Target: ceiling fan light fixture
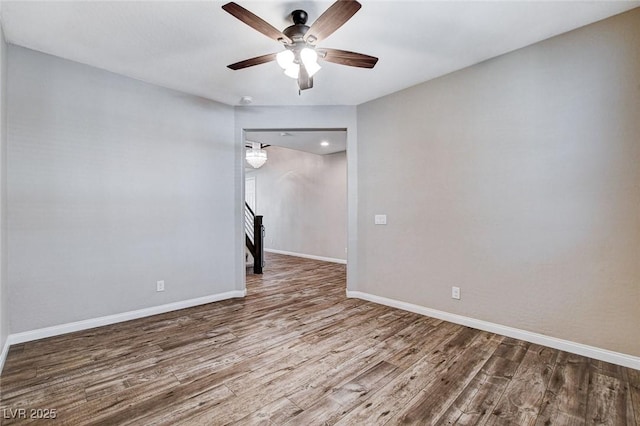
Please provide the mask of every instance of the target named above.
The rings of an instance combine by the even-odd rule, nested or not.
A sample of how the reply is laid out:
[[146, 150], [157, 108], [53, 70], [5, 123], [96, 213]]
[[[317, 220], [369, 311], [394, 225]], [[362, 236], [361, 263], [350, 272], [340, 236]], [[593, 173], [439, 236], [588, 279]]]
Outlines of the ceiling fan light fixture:
[[318, 56], [317, 52], [313, 49], [308, 47], [305, 47], [301, 50], [300, 55], [301, 59], [303, 63], [307, 66], [313, 63], [317, 63]]
[[287, 49], [285, 50], [280, 52], [276, 55], [276, 59], [279, 66], [285, 70], [294, 64], [295, 55], [294, 54], [291, 50]]
[[295, 79], [297, 79], [299, 74], [300, 66], [299, 64], [293, 63], [290, 66], [285, 69], [284, 73], [289, 77]]
[[321, 68], [321, 66], [320, 65], [316, 63], [312, 63], [306, 67], [309, 77], [313, 77]]
[[317, 62], [318, 56], [317, 52], [313, 48], [306, 47], [301, 50], [300, 55], [301, 60], [305, 67], [308, 73], [309, 77], [311, 77], [318, 72], [321, 68]]

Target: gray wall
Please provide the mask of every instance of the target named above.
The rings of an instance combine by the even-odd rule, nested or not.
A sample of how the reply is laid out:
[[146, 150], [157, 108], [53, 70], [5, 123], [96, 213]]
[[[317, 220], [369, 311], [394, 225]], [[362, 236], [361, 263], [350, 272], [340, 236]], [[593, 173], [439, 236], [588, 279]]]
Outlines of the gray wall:
[[[235, 199], [233, 108], [210, 101], [151, 85], [90, 67], [10, 45], [8, 56], [8, 221], [10, 325], [13, 333], [150, 307], [234, 290], [234, 270], [228, 266], [236, 263], [234, 223], [238, 221], [233, 207]], [[162, 293], [155, 292], [156, 280], [165, 280], [166, 291]]]
[[[9, 333], [9, 321], [7, 297], [7, 262], [6, 235], [6, 91], [7, 69], [7, 47], [1, 25], [0, 26], [0, 355], [2, 352]], [[2, 368], [2, 361], [0, 358], [0, 372]]]
[[342, 260], [346, 260], [347, 236], [347, 182], [346, 152], [324, 155], [317, 155], [275, 146], [267, 147], [268, 161], [261, 168], [251, 171], [248, 176], [256, 176], [257, 214], [263, 215], [266, 232], [265, 248]]
[[[640, 184], [640, 8], [360, 106], [358, 110], [359, 291], [634, 355], [640, 357]], [[388, 213], [388, 226], [373, 226], [375, 213]], [[451, 286], [461, 286], [462, 300], [451, 300]]]

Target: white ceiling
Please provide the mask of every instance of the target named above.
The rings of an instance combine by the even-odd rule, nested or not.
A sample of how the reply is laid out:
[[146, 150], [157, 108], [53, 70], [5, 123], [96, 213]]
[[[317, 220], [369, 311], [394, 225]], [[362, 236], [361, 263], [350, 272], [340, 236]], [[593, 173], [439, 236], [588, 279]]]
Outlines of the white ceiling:
[[[281, 50], [278, 43], [257, 32], [222, 10], [223, 1], [191, 1], [43, 2], [2, 1], [2, 19], [6, 40], [11, 43], [97, 67], [155, 84], [208, 98], [232, 105], [239, 105], [241, 96], [252, 96], [254, 105], [356, 105], [465, 67], [638, 6], [640, 1], [569, 1], [565, 2], [407, 1], [361, 0], [363, 7], [350, 21], [319, 45], [369, 54], [381, 58], [373, 71], [326, 63], [314, 79], [314, 88], [298, 95], [295, 81], [283, 75], [275, 62], [237, 71], [229, 70], [226, 65], [248, 58]], [[236, 1], [281, 30], [290, 24], [286, 15], [298, 8], [307, 10], [310, 24], [332, 3], [321, 1], [247, 1]]]
[[[322, 155], [337, 153], [346, 150], [346, 130], [291, 130], [283, 129], [276, 131], [249, 131], [245, 132], [245, 140], [248, 142], [257, 142], [264, 144], [276, 146], [308, 152], [313, 154]], [[329, 142], [328, 146], [321, 146], [322, 141]]]

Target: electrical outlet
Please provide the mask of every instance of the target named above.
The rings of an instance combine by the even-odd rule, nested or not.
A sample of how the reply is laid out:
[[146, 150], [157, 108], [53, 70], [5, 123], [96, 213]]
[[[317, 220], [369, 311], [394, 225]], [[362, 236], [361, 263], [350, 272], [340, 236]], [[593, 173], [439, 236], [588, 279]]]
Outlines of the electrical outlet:
[[374, 215], [374, 224], [377, 225], [386, 225], [387, 223], [387, 215], [385, 214], [378, 214]]
[[461, 298], [460, 293], [460, 289], [461, 288], [453, 286], [455, 287], [452, 287], [452, 291], [451, 296], [453, 299], [457, 299], [459, 300]]
[[157, 285], [156, 290], [157, 292], [161, 292], [165, 290], [165, 285], [164, 280], [159, 280], [161, 281], [157, 281]]

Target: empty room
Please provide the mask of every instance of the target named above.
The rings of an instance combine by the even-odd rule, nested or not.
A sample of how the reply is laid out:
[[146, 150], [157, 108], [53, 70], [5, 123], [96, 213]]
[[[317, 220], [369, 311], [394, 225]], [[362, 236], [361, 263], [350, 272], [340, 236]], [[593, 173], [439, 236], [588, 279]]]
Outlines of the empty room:
[[113, 1], [1, 1], [0, 9], [0, 424], [271, 425], [445, 425], [640, 425], [640, 1]]

